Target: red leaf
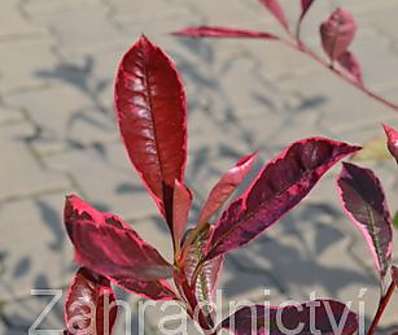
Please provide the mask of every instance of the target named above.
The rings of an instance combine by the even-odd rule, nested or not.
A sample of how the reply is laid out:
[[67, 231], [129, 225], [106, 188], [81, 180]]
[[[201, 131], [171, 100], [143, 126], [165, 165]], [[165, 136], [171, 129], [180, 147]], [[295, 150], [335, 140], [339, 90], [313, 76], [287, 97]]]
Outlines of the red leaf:
[[394, 266], [392, 266], [392, 279], [395, 283], [398, 288], [398, 267]]
[[302, 200], [311, 190], [322, 176], [334, 165], [340, 160], [361, 148], [340, 142], [333, 141], [325, 138], [309, 138], [292, 144], [272, 161], [265, 166], [252, 185], [245, 194], [230, 205], [216, 225], [215, 230], [208, 246], [207, 260], [209, 259], [246, 244], [268, 228]]
[[223, 176], [213, 188], [210, 193], [201, 211], [199, 218], [199, 224], [202, 223], [208, 222], [215, 212], [221, 208], [225, 202], [242, 182], [249, 172], [250, 172], [257, 154], [251, 154], [240, 159], [235, 166], [231, 169], [225, 174]]
[[259, 0], [259, 2], [265, 6], [272, 14], [284, 28], [288, 31], [289, 29], [288, 21], [287, 20], [283, 9], [279, 3], [278, 0]]
[[388, 149], [391, 154], [395, 159], [398, 163], [398, 131], [388, 125], [384, 124], [383, 123], [383, 127], [387, 137], [387, 145]]
[[363, 78], [362, 73], [361, 66], [359, 62], [355, 56], [349, 51], [345, 51], [337, 60], [340, 65], [345, 69], [352, 78], [354, 80], [359, 84], [363, 85]]
[[291, 305], [284, 307], [267, 307], [263, 305], [255, 305], [243, 307], [223, 321], [220, 327], [230, 330], [237, 335], [250, 335], [254, 334], [263, 335], [279, 335], [291, 333], [302, 335], [312, 334], [331, 335], [337, 334], [346, 335], [354, 334], [358, 329], [359, 325], [358, 320], [358, 316], [353, 312], [344, 304], [337, 301], [323, 299], [325, 300], [316, 300], [297, 305]]
[[154, 45], [146, 37], [141, 37], [123, 57], [118, 68], [115, 85], [115, 103], [120, 129], [129, 157], [151, 192], [158, 206], [167, 219], [170, 229], [172, 229], [172, 206], [173, 190], [175, 179], [183, 183], [186, 158], [187, 143], [186, 118], [186, 100], [184, 88], [174, 64], [160, 48]]
[[147, 299], [168, 301], [169, 300], [178, 300], [175, 293], [166, 280], [162, 279], [150, 281], [137, 280], [131, 277], [125, 277], [122, 276], [118, 277], [110, 278], [114, 283], [122, 288], [139, 295]]
[[104, 276], [124, 288], [154, 299], [173, 299], [173, 293], [167, 284], [162, 278], [166, 278], [172, 276], [173, 268], [155, 249], [140, 238], [137, 233], [128, 226], [120, 217], [107, 213], [101, 213], [76, 196], [70, 196], [66, 198], [65, 211], [65, 224], [70, 238], [75, 247], [76, 255], [76, 261], [81, 265]]
[[200, 38], [204, 37], [211, 38], [243, 38], [266, 39], [278, 39], [275, 35], [265, 32], [261, 32], [255, 31], [230, 28], [213, 26], [200, 26], [196, 27], [189, 27], [179, 31], [171, 33], [174, 35], [183, 37]]
[[301, 0], [301, 7], [302, 11], [300, 17], [300, 21], [302, 21], [304, 17], [307, 13], [310, 8], [314, 2], [314, 0]]
[[370, 169], [366, 169], [349, 163], [344, 163], [343, 168], [338, 178], [337, 183], [339, 194], [345, 211], [347, 215], [353, 223], [360, 231], [366, 240], [369, 248], [374, 258], [377, 269], [382, 277], [384, 278], [391, 264], [392, 250], [392, 222], [382, 187], [379, 180]]
[[179, 246], [187, 223], [188, 222], [189, 212], [191, 208], [192, 202], [192, 194], [188, 187], [182, 184], [176, 180], [174, 191], [174, 197], [173, 204], [174, 202], [173, 215], [173, 222], [174, 240], [175, 246]]
[[322, 45], [326, 53], [330, 58], [333, 61], [339, 58], [345, 52], [353, 40], [357, 29], [356, 23], [353, 16], [347, 11], [338, 7], [331, 15], [327, 20], [327, 21], [321, 24], [320, 29]]
[[81, 267], [74, 277], [69, 287], [65, 303], [65, 323], [67, 326], [67, 330], [70, 334], [83, 335], [81, 334], [92, 335], [100, 335], [111, 334], [117, 317], [117, 307], [115, 304], [116, 299], [109, 281], [105, 278], [89, 271], [90, 270]]

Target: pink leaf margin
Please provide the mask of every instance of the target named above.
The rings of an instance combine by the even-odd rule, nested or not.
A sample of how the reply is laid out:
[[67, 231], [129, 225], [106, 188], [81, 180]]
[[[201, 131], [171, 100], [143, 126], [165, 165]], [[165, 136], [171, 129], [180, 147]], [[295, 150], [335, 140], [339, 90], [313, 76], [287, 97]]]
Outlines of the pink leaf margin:
[[243, 181], [252, 168], [255, 160], [257, 156], [257, 153], [254, 153], [243, 157], [237, 162], [235, 166], [225, 173], [222, 177], [216, 184], [213, 188], [208, 196], [206, 201], [200, 213], [199, 218], [199, 224], [208, 222], [208, 221], [218, 209], [220, 209], [225, 202]]
[[[341, 142], [336, 141], [323, 137], [313, 137], [297, 141], [291, 144], [283, 151], [272, 160], [267, 163], [259, 173], [251, 185], [242, 196], [233, 202], [223, 213], [216, 225], [207, 247], [206, 260], [210, 259], [246, 244], [252, 240], [276, 222], [285, 214], [297, 205], [311, 190], [322, 176], [333, 166], [340, 160], [347, 156], [352, 154], [361, 149], [361, 147]], [[265, 172], [279, 162], [283, 162], [295, 146], [308, 150], [305, 146], [310, 143], [314, 144], [321, 143], [326, 144], [335, 150], [333, 159], [322, 165], [312, 168], [311, 176], [306, 176], [311, 185], [310, 187], [305, 186], [301, 191], [297, 199], [291, 200], [289, 205], [285, 206], [278, 205], [277, 212], [282, 210], [283, 213], [267, 213], [267, 224], [264, 223], [264, 217], [260, 220], [260, 224], [253, 227], [253, 222], [250, 230], [241, 228], [248, 225], [247, 219], [255, 219], [256, 213], [247, 217], [248, 201], [254, 201], [252, 193], [261, 191], [261, 180], [266, 177]], [[293, 193], [300, 191], [300, 184], [306, 184], [301, 177], [295, 184], [289, 186]], [[236, 235], [233, 230], [242, 231], [238, 238], [226, 237], [226, 231], [228, 231], [228, 235]], [[263, 200], [257, 199], [261, 204], [256, 206], [263, 207], [264, 205]], [[230, 218], [231, 214], [234, 219], [233, 228]], [[258, 210], [254, 209], [255, 212], [263, 211], [260, 207]], [[306, 164], [314, 164], [309, 162]]]
[[[187, 126], [187, 105], [185, 87], [181, 76], [173, 60], [158, 46], [154, 44], [143, 34], [124, 54], [120, 60], [117, 68], [116, 77], [114, 81], [114, 108], [119, 126], [121, 139], [133, 166], [142, 180], [145, 187], [154, 200], [161, 214], [165, 217], [170, 229], [172, 229], [171, 216], [174, 179], [176, 179], [183, 183], [187, 159], [188, 141]], [[156, 68], [157, 71], [167, 72], [173, 78], [174, 86], [179, 95], [179, 107], [182, 111], [182, 145], [180, 149], [183, 157], [178, 168], [178, 173], [170, 180], [166, 180], [162, 175], [163, 180], [158, 181], [154, 181], [153, 173], [148, 173], [142, 170], [142, 167], [135, 156], [126, 135], [122, 118], [126, 111], [119, 108], [121, 91], [125, 89], [123, 81], [128, 77], [124, 68], [126, 66], [127, 58], [130, 57], [139, 50], [155, 54], [157, 62], [163, 63], [163, 68]], [[149, 61], [144, 58], [143, 63]], [[161, 154], [159, 149], [158, 155]]]
[[[173, 271], [172, 265], [165, 261], [158, 251], [139, 237], [137, 233], [125, 223], [122, 219], [115, 215], [98, 211], [76, 195], [71, 195], [66, 198], [64, 213], [66, 229], [71, 240], [75, 247], [75, 258], [77, 263], [101, 275], [122, 288], [150, 299], [157, 300], [175, 300], [176, 296], [169, 284], [163, 277], [168, 277]], [[118, 235], [125, 244], [126, 250], [120, 245], [103, 245], [98, 240], [91, 241], [85, 238], [81, 242], [81, 236], [91, 235], [94, 231], [96, 237], [113, 241]], [[128, 257], [125, 255], [133, 253], [140, 253]], [[92, 247], [88, 246], [87, 243], [92, 243]], [[103, 259], [99, 263], [99, 258]]]
[[206, 37], [207, 38], [241, 38], [262, 39], [266, 39], [275, 40], [279, 38], [271, 33], [249, 30], [232, 28], [217, 26], [192, 26], [181, 30], [177, 31], [171, 33], [172, 35], [181, 37], [200, 38]]
[[361, 66], [356, 56], [351, 52], [347, 50], [337, 59], [337, 61], [340, 65], [356, 83], [362, 86], [364, 85], [363, 78], [363, 76]]
[[180, 245], [187, 223], [188, 223], [189, 213], [192, 205], [193, 197], [191, 190], [185, 185], [176, 180], [175, 182], [173, 200], [173, 232], [174, 244], [176, 248]]

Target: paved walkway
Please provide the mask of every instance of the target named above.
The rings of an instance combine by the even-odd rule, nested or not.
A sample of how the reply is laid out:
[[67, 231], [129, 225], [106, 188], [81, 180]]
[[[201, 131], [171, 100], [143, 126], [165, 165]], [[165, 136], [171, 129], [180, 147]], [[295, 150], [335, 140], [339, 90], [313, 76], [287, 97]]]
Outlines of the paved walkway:
[[[196, 208], [218, 176], [241, 156], [258, 149], [262, 160], [268, 159], [290, 141], [313, 135], [323, 135], [360, 144], [381, 134], [380, 122], [398, 125], [397, 115], [345, 84], [305, 58], [276, 44], [241, 40], [215, 41], [190, 41], [173, 38], [166, 33], [191, 24], [224, 24], [239, 27], [275, 29], [275, 21], [253, 0], [146, 0], [2, 0], [0, 14], [0, 144], [1, 159], [0, 180], [0, 254], [3, 270], [0, 282], [1, 311], [0, 334], [24, 334], [49, 299], [36, 299], [29, 294], [32, 288], [63, 288], [73, 272], [71, 245], [65, 235], [61, 219], [64, 196], [71, 191], [79, 193], [100, 208], [116, 212], [130, 221], [139, 232], [169, 256], [170, 248], [163, 226], [159, 224], [154, 206], [129, 165], [116, 131], [112, 111], [112, 80], [119, 57], [143, 31], [175, 58], [187, 86], [190, 106], [190, 159], [187, 177], [197, 196]], [[368, 316], [372, 314], [378, 292], [377, 283], [365, 245], [338, 207], [333, 182], [336, 171], [328, 175], [306, 202], [261, 238], [247, 248], [228, 256], [222, 284], [227, 298], [246, 297], [263, 300], [261, 293], [264, 286], [271, 288], [274, 303], [287, 298], [308, 299], [311, 291], [343, 300], [356, 300], [361, 286], [370, 287], [365, 297]], [[318, 3], [306, 22], [304, 36], [313, 47], [318, 46], [317, 25], [335, 5], [344, 2], [358, 19], [360, 28], [354, 48], [364, 67], [365, 80], [377, 91], [398, 101], [398, 36], [396, 28], [397, 0], [338, 0]], [[392, 209], [397, 209], [397, 171], [392, 161], [373, 165], [385, 183]], [[62, 305], [61, 302], [41, 326], [57, 328], [62, 322]], [[152, 310], [146, 334], [157, 334], [155, 323], [158, 311]], [[383, 323], [385, 327], [393, 326], [397, 310], [388, 313]], [[294, 0], [285, 1], [292, 19], [295, 14]]]

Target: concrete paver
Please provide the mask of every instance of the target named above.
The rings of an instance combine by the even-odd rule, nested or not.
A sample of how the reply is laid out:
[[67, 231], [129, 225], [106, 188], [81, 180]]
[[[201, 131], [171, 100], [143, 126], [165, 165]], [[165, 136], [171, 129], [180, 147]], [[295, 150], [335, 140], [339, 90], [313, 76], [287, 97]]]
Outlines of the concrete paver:
[[0, 193], [0, 200], [12, 200], [22, 196], [27, 196], [40, 193], [60, 191], [65, 190], [69, 184], [64, 175], [49, 171], [37, 160], [33, 152], [27, 144], [28, 139], [34, 135], [34, 129], [30, 124], [24, 123], [19, 123], [1, 128], [1, 133], [0, 150], [2, 154], [2, 167], [0, 175], [0, 182], [2, 186]]
[[[61, 219], [64, 195], [70, 191], [80, 194], [100, 209], [112, 211], [125, 217], [140, 234], [158, 248], [166, 258], [171, 259], [171, 248], [166, 227], [161, 221], [154, 205], [128, 161], [115, 126], [112, 103], [113, 78], [119, 58], [141, 33], [146, 34], [171, 54], [181, 72], [188, 91], [190, 144], [187, 181], [197, 195], [191, 220], [193, 224], [203, 199], [220, 176], [243, 155], [258, 150], [259, 160], [255, 170], [290, 142], [308, 136], [321, 135], [356, 143], [364, 143], [373, 138], [382, 136], [380, 122], [398, 125], [395, 114], [344, 83], [302, 55], [273, 42], [238, 40], [181, 40], [166, 33], [192, 24], [210, 24], [281, 32], [274, 20], [256, 1], [234, 1], [150, 0], [143, 2], [124, 0], [75, 0], [61, 1], [39, 0], [3, 0], [0, 15], [0, 150], [2, 156], [0, 174], [0, 254], [6, 270], [1, 278], [0, 301], [7, 301], [0, 315], [0, 334], [24, 334], [44, 304], [28, 294], [33, 287], [65, 287], [73, 271], [72, 247], [65, 235]], [[334, 187], [338, 167], [325, 177], [305, 203], [244, 250], [228, 255], [221, 284], [226, 299], [261, 299], [264, 286], [272, 290], [272, 302], [278, 303], [288, 299], [307, 299], [314, 289], [318, 294], [358, 302], [358, 291], [363, 286], [370, 287], [365, 297], [368, 317], [372, 314], [378, 291], [376, 279], [364, 242], [340, 209]], [[358, 19], [359, 31], [352, 48], [363, 65], [364, 77], [369, 87], [394, 101], [398, 87], [394, 71], [398, 66], [398, 37], [395, 32], [397, 0], [353, 0], [349, 1], [317, 2], [305, 21], [302, 35], [309, 45], [321, 53], [318, 26], [337, 5], [345, 5]], [[398, 200], [395, 162], [362, 163], [374, 168], [383, 181], [393, 214]], [[154, 309], [147, 317], [149, 322], [145, 334], [159, 334], [158, 323], [162, 311]], [[62, 306], [61, 302], [44, 327], [62, 326]], [[289, 0], [281, 0], [292, 23], [300, 8]], [[396, 321], [393, 306], [383, 321], [383, 326], [392, 326]], [[140, 300], [132, 295], [129, 301], [133, 306]]]

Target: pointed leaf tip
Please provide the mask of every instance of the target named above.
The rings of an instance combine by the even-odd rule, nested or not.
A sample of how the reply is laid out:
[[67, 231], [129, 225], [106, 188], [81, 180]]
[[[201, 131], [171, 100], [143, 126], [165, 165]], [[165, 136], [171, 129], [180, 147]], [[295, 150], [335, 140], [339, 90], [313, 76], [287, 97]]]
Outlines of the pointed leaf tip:
[[174, 244], [175, 248], [179, 248], [185, 229], [188, 222], [189, 214], [192, 204], [193, 196], [191, 190], [185, 185], [176, 180], [175, 183], [173, 199], [173, 220]]
[[276, 222], [286, 213], [294, 207], [308, 194], [323, 175], [340, 160], [357, 151], [361, 148], [325, 138], [317, 137], [295, 142], [273, 160], [266, 164], [253, 183], [246, 192], [226, 209], [217, 223], [209, 244], [207, 260], [248, 243]]
[[364, 237], [373, 256], [376, 267], [383, 280], [391, 264], [392, 252], [392, 219], [387, 204], [383, 189], [379, 180], [370, 169], [363, 168], [353, 164], [345, 162], [341, 172], [337, 180], [337, 185], [340, 198], [342, 204], [345, 212], [352, 222], [359, 230]]
[[315, 1], [316, 0], [301, 0], [301, 12], [298, 25], [301, 25], [301, 23]]
[[390, 153], [395, 159], [398, 163], [398, 131], [386, 124], [383, 124], [383, 126], [385, 133], [387, 137], [387, 147]]
[[143, 35], [123, 56], [118, 69], [115, 82], [115, 107], [121, 135], [129, 157], [154, 199], [161, 212], [165, 216], [171, 231], [172, 225], [173, 190], [175, 179], [183, 183], [187, 152], [187, 125], [186, 116], [187, 110], [185, 90], [178, 72], [172, 60], [157, 46]]
[[302, 10], [300, 19], [302, 20], [303, 18], [306, 14], [314, 2], [314, 0], [301, 0], [301, 10]]
[[337, 59], [337, 60], [340, 65], [348, 74], [353, 81], [360, 85], [363, 85], [363, 78], [361, 66], [358, 60], [355, 55], [351, 52], [350, 51], [346, 51], [343, 53]]
[[75, 249], [77, 263], [111, 280], [117, 285], [141, 295], [156, 300], [167, 300], [174, 299], [174, 294], [164, 278], [170, 277], [174, 268], [164, 259], [156, 249], [140, 238], [138, 234], [125, 222], [119, 217], [115, 215], [98, 211], [77, 196], [72, 196], [67, 199], [64, 212], [66, 229]]
[[235, 166], [222, 176], [222, 177], [213, 188], [208, 196], [199, 216], [199, 224], [203, 224], [207, 223], [212, 216], [219, 210], [238, 187], [240, 185], [251, 170], [255, 160], [257, 156], [257, 153], [254, 153], [243, 157], [237, 162]]
[[289, 25], [283, 9], [278, 0], [259, 0], [259, 1], [278, 21], [288, 32], [289, 29]]
[[315, 1], [313, 0], [301, 0], [301, 13], [298, 20], [297, 27], [296, 36], [299, 40], [300, 36], [299, 36], [300, 34], [301, 26], [305, 16], [306, 16], [310, 9], [312, 5]]

